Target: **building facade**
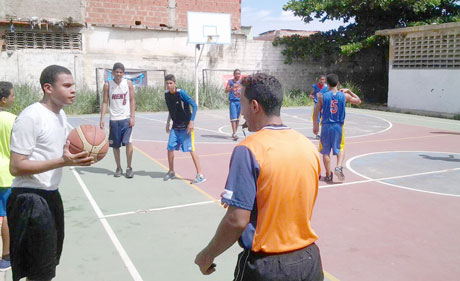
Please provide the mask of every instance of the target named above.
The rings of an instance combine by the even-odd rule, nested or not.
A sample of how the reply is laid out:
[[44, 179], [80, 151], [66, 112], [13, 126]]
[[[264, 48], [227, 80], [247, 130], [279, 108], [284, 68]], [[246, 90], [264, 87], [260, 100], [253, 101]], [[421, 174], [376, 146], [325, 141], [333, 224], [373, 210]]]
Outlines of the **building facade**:
[[390, 36], [388, 107], [396, 110], [421, 111], [429, 114], [434, 113], [453, 115], [460, 113], [460, 22], [421, 26], [377, 31], [376, 35]]

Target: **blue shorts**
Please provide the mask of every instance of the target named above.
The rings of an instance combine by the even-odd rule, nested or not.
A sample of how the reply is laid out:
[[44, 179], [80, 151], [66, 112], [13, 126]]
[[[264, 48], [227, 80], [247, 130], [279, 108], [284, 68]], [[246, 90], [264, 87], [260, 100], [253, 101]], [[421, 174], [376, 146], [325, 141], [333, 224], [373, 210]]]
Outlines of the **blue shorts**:
[[109, 146], [114, 148], [118, 148], [121, 146], [125, 146], [131, 142], [131, 139], [132, 127], [129, 127], [130, 119], [128, 118], [129, 119], [119, 120], [110, 120]]
[[230, 113], [230, 121], [239, 121], [240, 117], [241, 107], [241, 105], [239, 101], [230, 101], [229, 105]]
[[332, 148], [332, 150], [334, 155], [337, 155], [340, 151], [344, 149], [345, 144], [344, 139], [343, 124], [338, 123], [336, 124], [322, 124], [321, 134], [319, 148], [321, 154], [329, 155]]
[[6, 209], [7, 201], [11, 193], [11, 188], [5, 188], [1, 187], [0, 190], [0, 217], [2, 217], [6, 216]]
[[171, 129], [169, 136], [168, 144], [167, 149], [168, 151], [172, 151], [181, 149], [184, 152], [191, 152], [195, 151], [194, 142], [194, 130], [192, 130], [190, 134], [187, 134], [187, 130], [185, 129]]

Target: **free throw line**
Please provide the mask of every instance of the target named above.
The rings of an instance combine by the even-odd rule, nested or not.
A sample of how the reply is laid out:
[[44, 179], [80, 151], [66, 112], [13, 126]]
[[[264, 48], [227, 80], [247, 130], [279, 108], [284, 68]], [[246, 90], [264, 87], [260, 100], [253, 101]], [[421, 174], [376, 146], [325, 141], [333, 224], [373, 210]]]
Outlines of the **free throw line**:
[[73, 173], [75, 177], [80, 185], [97, 216], [111, 240], [113, 244], [118, 252], [130, 274], [135, 281], [142, 281], [142, 278], [124, 249], [114, 232], [110, 225], [104, 217], [102, 212], [94, 199], [89, 191], [87, 187], [74, 167], [69, 168]]

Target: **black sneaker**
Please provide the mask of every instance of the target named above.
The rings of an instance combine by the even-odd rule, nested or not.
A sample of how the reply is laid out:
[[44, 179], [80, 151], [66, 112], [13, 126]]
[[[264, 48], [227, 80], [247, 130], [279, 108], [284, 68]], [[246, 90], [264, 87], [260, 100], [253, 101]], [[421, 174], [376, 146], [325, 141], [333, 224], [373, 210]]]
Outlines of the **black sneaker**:
[[327, 175], [326, 174], [325, 181], [328, 183], [332, 183], [333, 181], [333, 175], [332, 172], [329, 176]]

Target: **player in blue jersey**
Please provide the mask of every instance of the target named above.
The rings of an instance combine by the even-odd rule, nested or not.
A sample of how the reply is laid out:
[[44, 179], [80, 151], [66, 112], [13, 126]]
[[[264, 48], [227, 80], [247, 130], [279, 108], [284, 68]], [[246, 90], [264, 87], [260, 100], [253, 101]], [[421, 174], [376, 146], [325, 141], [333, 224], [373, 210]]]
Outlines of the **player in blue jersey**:
[[337, 156], [337, 165], [334, 171], [339, 181], [343, 182], [345, 178], [342, 165], [344, 160], [344, 136], [343, 127], [345, 119], [345, 108], [346, 102], [358, 105], [362, 102], [358, 96], [348, 89], [344, 88], [340, 90], [337, 88], [339, 84], [338, 77], [336, 74], [330, 74], [326, 77], [329, 90], [323, 93], [319, 92], [318, 95], [318, 102], [313, 115], [313, 133], [318, 135], [319, 127], [318, 120], [317, 120], [319, 111], [322, 111], [321, 127], [322, 126], [320, 141], [320, 152], [323, 156], [323, 161], [326, 172], [326, 182], [332, 182], [332, 177], [330, 152]]
[[241, 91], [242, 87], [241, 82], [241, 72], [238, 68], [233, 71], [234, 78], [229, 80], [225, 89], [225, 92], [229, 94], [229, 100], [230, 120], [232, 128], [232, 137], [234, 141], [238, 140], [237, 131], [238, 126], [240, 118], [241, 107], [240, 102]]
[[[165, 92], [165, 100], [169, 113], [166, 125], [166, 132], [169, 133], [169, 138], [167, 147], [169, 170], [164, 179], [166, 181], [175, 177], [174, 164], [174, 151], [180, 149], [184, 152], [190, 152], [193, 161], [197, 172], [196, 177], [193, 183], [199, 184], [206, 181], [206, 177], [202, 174], [198, 156], [195, 151], [194, 140], [194, 121], [197, 110], [197, 106], [194, 100], [189, 96], [187, 94], [185, 90], [176, 88], [176, 80], [173, 74], [169, 74], [165, 76], [165, 81], [167, 89]], [[170, 122], [171, 118], [173, 122], [171, 129]], [[192, 111], [190, 110], [190, 106], [192, 106]]]
[[[319, 78], [318, 83], [313, 84], [312, 87], [313, 88], [311, 92], [310, 93], [310, 97], [314, 102], [313, 110], [312, 111], [312, 115], [311, 119], [313, 120], [313, 113], [318, 101], [317, 94], [320, 92], [324, 93], [325, 92], [328, 90], [328, 87], [326, 83], [326, 77], [325, 75], [321, 75]], [[318, 116], [318, 123], [320, 122], [321, 118], [321, 111], [319, 111]], [[316, 135], [316, 138], [318, 139], [321, 137], [318, 135]]]

